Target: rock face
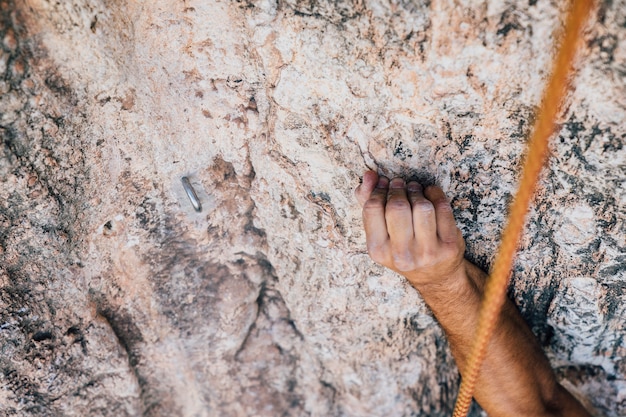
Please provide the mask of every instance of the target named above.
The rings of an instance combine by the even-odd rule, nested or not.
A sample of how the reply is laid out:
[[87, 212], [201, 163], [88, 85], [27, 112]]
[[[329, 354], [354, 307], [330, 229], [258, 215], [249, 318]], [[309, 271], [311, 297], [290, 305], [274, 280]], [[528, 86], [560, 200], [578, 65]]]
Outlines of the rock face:
[[[440, 184], [453, 199], [454, 212], [468, 242], [468, 257], [487, 269], [493, 259], [535, 111], [555, 48], [554, 32], [562, 23], [567, 1], [514, 2], [369, 0], [290, 0], [208, 1], [0, 0], [0, 344], [0, 415], [11, 416], [450, 416], [460, 379], [443, 334], [418, 295], [400, 277], [372, 263], [365, 252], [360, 212], [351, 194], [365, 168]], [[584, 35], [577, 73], [517, 258], [510, 292], [543, 345], [561, 381], [597, 415], [626, 416], [626, 227], [625, 151], [626, 125], [626, 2], [602, 1]], [[196, 213], [182, 187], [181, 176], [188, 176], [204, 208]]]

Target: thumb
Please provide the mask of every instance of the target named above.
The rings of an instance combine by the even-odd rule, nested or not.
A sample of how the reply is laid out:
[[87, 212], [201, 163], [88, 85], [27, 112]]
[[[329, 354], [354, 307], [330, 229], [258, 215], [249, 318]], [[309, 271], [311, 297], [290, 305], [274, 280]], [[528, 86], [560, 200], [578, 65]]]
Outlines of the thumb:
[[363, 176], [362, 182], [355, 190], [355, 196], [360, 205], [363, 206], [367, 200], [368, 200], [378, 181], [378, 174], [374, 171], [369, 170], [365, 172]]

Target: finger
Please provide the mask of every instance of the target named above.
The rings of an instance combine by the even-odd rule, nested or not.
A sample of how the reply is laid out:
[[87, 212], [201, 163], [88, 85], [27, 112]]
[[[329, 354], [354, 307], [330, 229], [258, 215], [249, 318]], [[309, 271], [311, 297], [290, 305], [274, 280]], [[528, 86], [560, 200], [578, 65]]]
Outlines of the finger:
[[431, 201], [435, 209], [437, 229], [437, 235], [442, 242], [448, 243], [455, 242], [458, 238], [458, 229], [454, 217], [451, 205], [440, 187], [434, 186], [428, 186], [424, 192], [425, 196]]
[[409, 270], [413, 268], [412, 261], [413, 257], [411, 244], [414, 238], [412, 223], [413, 223], [411, 210], [411, 206], [407, 197], [404, 180], [400, 178], [395, 178], [391, 181], [387, 197], [387, 204], [385, 210], [386, 223], [389, 236], [391, 249], [396, 267], [400, 270]]
[[406, 242], [412, 239], [413, 235], [411, 213], [411, 207], [407, 197], [404, 181], [400, 178], [394, 178], [390, 184], [387, 196], [387, 202], [385, 212], [387, 227], [389, 235], [392, 241], [394, 240], [402, 242]]
[[408, 184], [408, 194], [412, 209], [413, 227], [416, 241], [418, 246], [429, 246], [437, 243], [437, 227], [434, 207], [431, 202], [424, 197], [422, 186], [418, 183], [413, 181]]
[[363, 205], [363, 218], [368, 252], [373, 260], [380, 263], [384, 261], [388, 247], [389, 238], [385, 218], [385, 207], [387, 199], [387, 192], [389, 181], [386, 177], [381, 176], [378, 180], [376, 187], [370, 194], [370, 195]]
[[362, 183], [355, 189], [355, 196], [361, 207], [362, 207], [369, 198], [372, 192], [375, 188], [377, 184], [378, 180], [378, 174], [374, 171], [369, 170], [365, 172], [362, 179]]

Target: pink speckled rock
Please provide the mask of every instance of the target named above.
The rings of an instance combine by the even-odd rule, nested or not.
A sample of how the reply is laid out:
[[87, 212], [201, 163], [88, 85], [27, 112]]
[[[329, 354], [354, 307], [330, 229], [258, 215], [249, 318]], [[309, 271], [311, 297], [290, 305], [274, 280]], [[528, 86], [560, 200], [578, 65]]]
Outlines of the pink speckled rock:
[[[0, 413], [11, 416], [449, 416], [458, 390], [458, 374], [443, 333], [416, 292], [396, 275], [372, 263], [365, 252], [360, 212], [351, 194], [365, 168], [440, 184], [453, 199], [455, 214], [468, 242], [468, 257], [487, 269], [493, 259], [534, 115], [554, 51], [554, 32], [561, 25], [567, 1], [477, 2], [378, 0], [119, 1], [89, 0], [0, 0]], [[583, 35], [578, 69], [520, 249], [510, 293], [542, 343], [562, 382], [598, 416], [626, 416], [626, 293], [626, 189], [624, 185], [626, 161], [626, 2], [603, 2]], [[203, 208], [195, 211], [180, 181], [187, 175]]]

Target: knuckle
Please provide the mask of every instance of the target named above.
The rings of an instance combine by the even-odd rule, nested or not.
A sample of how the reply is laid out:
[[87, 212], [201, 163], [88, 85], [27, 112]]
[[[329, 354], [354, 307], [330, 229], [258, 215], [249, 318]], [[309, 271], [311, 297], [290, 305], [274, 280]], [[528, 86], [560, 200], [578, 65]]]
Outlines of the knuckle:
[[378, 211], [384, 208], [384, 204], [383, 204], [382, 200], [373, 198], [369, 198], [371, 199], [366, 200], [363, 206], [363, 210], [368, 212], [371, 211]]
[[413, 206], [413, 210], [420, 212], [430, 212], [434, 211], [434, 207], [432, 203], [430, 201], [424, 200], [419, 200], [414, 202]]
[[390, 199], [387, 203], [386, 208], [387, 210], [398, 211], [403, 211], [410, 210], [410, 205], [408, 201], [406, 199], [394, 198], [395, 199]]
[[433, 203], [437, 211], [446, 212], [452, 212], [452, 208], [448, 201], [444, 199], [439, 200]]
[[423, 192], [423, 186], [420, 184], [414, 181], [412, 181], [407, 184], [407, 192], [410, 193], [419, 193]]
[[384, 187], [380, 188], [381, 187], [377, 187], [372, 190], [372, 195], [376, 195], [385, 196], [390, 192], [390, 189], [388, 187]]
[[385, 263], [387, 257], [387, 253], [386, 248], [380, 245], [373, 244], [369, 243], [367, 247], [368, 254], [372, 260], [376, 262], [381, 264]]
[[425, 188], [424, 192], [427, 194], [443, 193], [443, 192], [439, 186], [434, 185], [430, 185]]
[[463, 252], [465, 248], [465, 244], [461, 230], [457, 227], [455, 227], [453, 231], [448, 235], [441, 239], [444, 243], [449, 244], [451, 244], [457, 247], [463, 247]]
[[414, 259], [411, 255], [403, 253], [404, 254], [393, 253], [393, 261], [396, 269], [403, 272], [410, 271], [416, 269], [416, 264]]
[[442, 250], [444, 257], [448, 259], [452, 259], [458, 256], [459, 254], [459, 248], [455, 245], [445, 245], [445, 246]]
[[434, 265], [437, 261], [439, 256], [438, 251], [436, 251], [434, 247], [430, 246], [420, 247], [419, 254], [419, 260], [420, 266], [424, 267]]

